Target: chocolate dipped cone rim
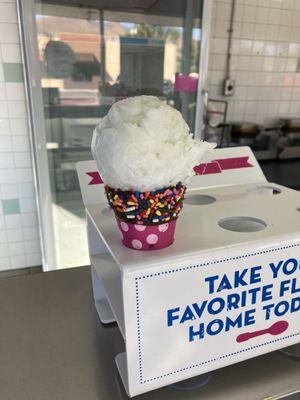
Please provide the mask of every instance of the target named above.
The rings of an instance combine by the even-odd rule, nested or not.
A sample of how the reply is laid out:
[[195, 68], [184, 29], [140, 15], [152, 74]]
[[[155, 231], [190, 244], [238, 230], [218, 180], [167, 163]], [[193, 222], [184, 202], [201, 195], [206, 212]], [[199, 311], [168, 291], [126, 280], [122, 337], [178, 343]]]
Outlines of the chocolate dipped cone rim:
[[179, 182], [177, 185], [164, 188], [154, 191], [141, 192], [133, 191], [124, 191], [120, 189], [116, 189], [105, 186], [105, 190], [109, 204], [114, 210], [117, 217], [123, 221], [136, 224], [145, 225], [157, 225], [166, 223], [177, 218], [182, 208], [186, 186]]

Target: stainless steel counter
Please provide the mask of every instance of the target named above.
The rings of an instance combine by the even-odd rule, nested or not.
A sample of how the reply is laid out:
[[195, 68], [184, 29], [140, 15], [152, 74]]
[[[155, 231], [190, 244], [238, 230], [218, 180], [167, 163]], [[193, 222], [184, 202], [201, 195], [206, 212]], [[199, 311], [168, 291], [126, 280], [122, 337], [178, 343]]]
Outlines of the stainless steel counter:
[[[117, 326], [102, 327], [98, 319], [93, 304], [89, 267], [81, 268], [9, 278], [0, 280], [0, 400], [104, 400], [127, 399], [117, 372], [114, 361], [115, 355], [124, 350], [124, 345]], [[211, 380], [205, 387], [189, 392], [178, 391], [172, 388], [165, 388], [139, 396], [135, 399], [164, 400], [173, 399], [202, 400], [259, 400], [300, 389], [300, 362], [286, 358], [278, 353], [273, 353], [216, 371]], [[300, 398], [297, 394], [294, 400]]]

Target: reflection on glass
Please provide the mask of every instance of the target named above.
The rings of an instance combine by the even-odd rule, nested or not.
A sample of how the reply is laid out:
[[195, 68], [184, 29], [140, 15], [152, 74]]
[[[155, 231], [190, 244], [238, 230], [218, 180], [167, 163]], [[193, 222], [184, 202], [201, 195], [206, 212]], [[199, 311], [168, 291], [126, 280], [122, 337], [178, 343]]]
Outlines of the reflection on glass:
[[144, 9], [124, 9], [124, 4], [120, 2], [116, 10], [110, 5], [109, 10], [105, 9], [104, 1], [98, 1], [99, 10], [86, 7], [68, 7], [50, 4], [46, 1], [37, 3], [37, 16], [39, 59], [41, 68], [49, 167], [53, 204], [53, 214], [58, 268], [89, 264], [83, 208], [75, 167], [77, 161], [91, 159], [90, 146], [93, 129], [107, 113], [111, 105], [116, 101], [129, 96], [145, 94], [157, 96], [182, 112], [191, 129], [194, 129], [200, 42], [201, 37], [200, 20], [201, 1], [153, 1]]

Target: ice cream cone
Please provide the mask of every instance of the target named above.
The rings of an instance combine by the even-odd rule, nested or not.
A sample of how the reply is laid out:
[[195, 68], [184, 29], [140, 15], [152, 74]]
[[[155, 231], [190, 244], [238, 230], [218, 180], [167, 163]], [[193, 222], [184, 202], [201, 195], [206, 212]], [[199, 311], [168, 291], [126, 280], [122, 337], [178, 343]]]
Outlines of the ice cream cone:
[[176, 224], [178, 216], [182, 208], [186, 186], [179, 183], [176, 185], [150, 192], [124, 191], [119, 189], [115, 190], [106, 186], [105, 189], [109, 204], [113, 208], [121, 235], [123, 244], [127, 247], [137, 250], [158, 250], [173, 244]]
[[97, 165], [102, 179], [106, 186], [106, 192], [109, 204], [114, 210], [124, 245], [137, 250], [151, 250], [160, 249], [169, 245], [173, 242], [176, 222], [182, 206], [186, 185], [195, 174], [194, 168], [200, 161], [206, 152], [211, 150], [216, 145], [194, 139], [185, 120], [179, 112], [159, 99], [153, 96], [138, 96], [125, 99], [114, 104], [106, 115], [95, 129], [92, 142], [92, 153]]
[[174, 241], [174, 237], [176, 225], [177, 220], [175, 219], [168, 223], [157, 225], [139, 225], [125, 222], [117, 218], [117, 222], [121, 235], [122, 239], [122, 243], [127, 247], [132, 249], [145, 251], [152, 250], [157, 250], [170, 246]]

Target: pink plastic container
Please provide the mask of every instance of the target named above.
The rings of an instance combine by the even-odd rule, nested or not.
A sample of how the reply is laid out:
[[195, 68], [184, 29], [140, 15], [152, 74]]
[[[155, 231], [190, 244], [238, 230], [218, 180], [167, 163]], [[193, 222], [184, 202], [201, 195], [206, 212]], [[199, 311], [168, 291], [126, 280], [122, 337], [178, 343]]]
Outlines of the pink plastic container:
[[166, 247], [172, 244], [174, 240], [174, 236], [176, 224], [177, 220], [175, 219], [167, 223], [162, 224], [158, 225], [140, 225], [132, 223], [124, 222], [117, 218], [117, 222], [121, 235], [122, 239], [122, 243], [127, 247], [136, 250], [146, 251], [153, 250], [158, 250]]

